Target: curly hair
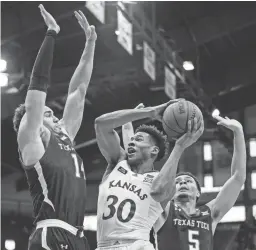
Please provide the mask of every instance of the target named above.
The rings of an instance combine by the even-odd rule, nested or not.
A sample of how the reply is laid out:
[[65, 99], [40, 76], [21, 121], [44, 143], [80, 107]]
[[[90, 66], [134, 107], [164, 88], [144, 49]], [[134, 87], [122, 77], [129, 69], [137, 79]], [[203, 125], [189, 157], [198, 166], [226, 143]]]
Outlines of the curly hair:
[[167, 140], [167, 136], [153, 125], [144, 125], [146, 124], [139, 126], [135, 131], [135, 133], [139, 132], [143, 132], [149, 134], [153, 139], [156, 144], [159, 148], [159, 152], [157, 156], [156, 161], [158, 161], [162, 159], [168, 154], [169, 148], [169, 144]]
[[21, 120], [22, 120], [22, 118], [26, 112], [25, 104], [24, 103], [20, 105], [15, 109], [15, 110], [13, 118], [13, 127], [16, 133], [18, 132]]

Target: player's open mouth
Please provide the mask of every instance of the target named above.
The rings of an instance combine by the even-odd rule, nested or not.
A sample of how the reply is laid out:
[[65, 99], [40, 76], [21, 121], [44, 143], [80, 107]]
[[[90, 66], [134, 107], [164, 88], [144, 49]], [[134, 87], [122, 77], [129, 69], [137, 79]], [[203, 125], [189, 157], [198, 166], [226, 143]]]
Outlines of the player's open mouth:
[[133, 147], [129, 147], [128, 150], [128, 154], [130, 155], [135, 153], [136, 151]]

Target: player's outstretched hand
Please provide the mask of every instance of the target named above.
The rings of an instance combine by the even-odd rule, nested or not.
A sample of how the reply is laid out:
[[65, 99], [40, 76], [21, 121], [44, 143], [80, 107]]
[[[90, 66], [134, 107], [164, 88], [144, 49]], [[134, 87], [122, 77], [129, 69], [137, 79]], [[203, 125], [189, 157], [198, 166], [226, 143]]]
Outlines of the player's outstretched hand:
[[168, 102], [157, 106], [151, 107], [153, 110], [152, 118], [158, 120], [162, 122], [163, 114], [165, 110], [168, 106], [181, 100], [182, 99], [173, 99], [175, 100], [171, 100]]
[[227, 117], [224, 118], [220, 116], [214, 116], [214, 118], [218, 121], [217, 124], [217, 125], [221, 125], [233, 131], [234, 132], [243, 130], [242, 124], [238, 122], [238, 121], [234, 119], [230, 119]]
[[59, 25], [57, 23], [51, 14], [45, 10], [44, 6], [41, 4], [40, 3], [39, 7], [41, 14], [48, 28], [48, 30], [52, 30], [56, 31], [57, 35], [59, 33], [60, 29]]
[[192, 129], [192, 122], [190, 119], [188, 122], [188, 129], [186, 133], [178, 139], [176, 141], [176, 145], [180, 146], [183, 150], [190, 146], [198, 140], [203, 133], [204, 129], [204, 123], [202, 119], [202, 121], [199, 125], [197, 122], [197, 118], [194, 118], [193, 124], [194, 122], [194, 126]]
[[86, 40], [91, 40], [96, 41], [97, 37], [97, 34], [95, 30], [95, 26], [89, 24], [86, 17], [85, 16], [81, 10], [74, 12], [76, 18], [81, 27], [84, 31], [86, 36]]

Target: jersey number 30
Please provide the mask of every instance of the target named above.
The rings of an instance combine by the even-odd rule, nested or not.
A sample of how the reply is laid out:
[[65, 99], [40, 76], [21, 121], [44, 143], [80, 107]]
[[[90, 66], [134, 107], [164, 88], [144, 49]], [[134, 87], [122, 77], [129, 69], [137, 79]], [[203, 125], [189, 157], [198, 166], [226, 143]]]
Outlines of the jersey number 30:
[[188, 230], [188, 236], [189, 246], [189, 250], [200, 250], [199, 241], [195, 236], [198, 236], [199, 235], [199, 231], [192, 230]]
[[[136, 209], [136, 205], [134, 201], [130, 199], [126, 199], [122, 201], [119, 205], [115, 206], [118, 202], [118, 197], [113, 195], [109, 195], [107, 198], [107, 202], [110, 201], [110, 203], [108, 206], [110, 212], [107, 215], [103, 214], [103, 220], [106, 220], [112, 218], [117, 212], [117, 216], [118, 220], [124, 223], [129, 222], [134, 216]], [[122, 215], [124, 206], [128, 203], [130, 204], [130, 211], [127, 217], [125, 218], [124, 219]]]

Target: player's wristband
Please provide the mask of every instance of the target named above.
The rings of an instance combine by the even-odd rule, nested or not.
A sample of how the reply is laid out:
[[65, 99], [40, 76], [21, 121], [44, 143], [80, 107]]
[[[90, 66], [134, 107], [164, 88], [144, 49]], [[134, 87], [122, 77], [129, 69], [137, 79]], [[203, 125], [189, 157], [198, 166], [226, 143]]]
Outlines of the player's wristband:
[[47, 30], [46, 35], [47, 36], [51, 36], [55, 38], [57, 35], [56, 31], [54, 30]]
[[50, 73], [53, 57], [53, 51], [54, 47], [55, 39], [54, 39], [57, 35], [56, 31], [52, 30], [48, 30], [46, 33], [45, 38], [42, 45], [40, 49], [34, 65], [28, 90], [36, 90], [40, 91], [47, 92], [47, 89], [50, 82]]

